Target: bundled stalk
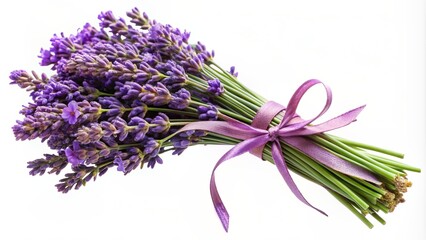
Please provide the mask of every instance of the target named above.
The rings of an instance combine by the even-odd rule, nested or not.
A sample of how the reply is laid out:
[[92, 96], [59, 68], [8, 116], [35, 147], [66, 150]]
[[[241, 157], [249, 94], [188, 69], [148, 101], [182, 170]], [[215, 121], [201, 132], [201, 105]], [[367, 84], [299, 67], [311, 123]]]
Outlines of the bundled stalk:
[[[10, 77], [11, 83], [29, 91], [32, 101], [19, 112], [25, 117], [12, 127], [17, 140], [30, 140], [39, 138], [57, 152], [29, 162], [30, 175], [42, 175], [46, 172], [58, 174], [70, 164], [70, 171], [56, 186], [58, 191], [65, 193], [73, 189], [77, 189], [107, 172], [111, 168], [127, 174], [136, 169], [146, 166], [152, 168], [163, 162], [160, 154], [170, 151], [179, 156], [188, 146], [201, 145], [236, 145], [218, 164], [244, 152], [250, 151], [265, 160], [277, 165], [278, 169], [297, 197], [310, 206], [295, 186], [286, 169], [322, 186], [368, 226], [373, 226], [366, 217], [370, 215], [381, 223], [386, 223], [378, 214], [392, 212], [399, 203], [404, 202], [403, 195], [412, 184], [407, 178], [407, 171], [421, 172], [418, 168], [401, 163], [397, 159], [404, 158], [402, 154], [331, 135], [322, 130], [317, 131], [311, 121], [306, 121], [295, 114], [290, 115], [290, 106], [294, 105], [294, 112], [303, 93], [311, 86], [321, 82], [315, 80], [307, 81], [295, 94], [286, 108], [268, 101], [238, 82], [234, 66], [228, 72], [214, 61], [214, 52], [208, 51], [202, 43], [190, 43], [190, 33], [149, 19], [147, 15], [135, 8], [126, 14], [130, 19], [130, 25], [122, 18], [116, 18], [111, 11], [99, 14], [100, 29], [87, 24], [73, 36], [53, 35], [50, 49], [41, 49], [41, 66], [49, 66], [56, 72], [50, 77], [20, 70], [13, 71]], [[227, 213], [218, 195], [213, 174], [211, 189], [214, 203], [222, 222], [227, 230]], [[260, 127], [254, 124], [260, 113], [265, 114], [264, 106], [277, 107], [277, 112], [267, 114], [270, 119]], [[349, 124], [363, 108], [348, 112], [352, 117], [339, 127]], [[311, 153], [314, 148], [330, 157], [321, 160], [321, 156]], [[235, 128], [239, 134], [226, 133]], [[304, 134], [312, 129], [315, 133]]]

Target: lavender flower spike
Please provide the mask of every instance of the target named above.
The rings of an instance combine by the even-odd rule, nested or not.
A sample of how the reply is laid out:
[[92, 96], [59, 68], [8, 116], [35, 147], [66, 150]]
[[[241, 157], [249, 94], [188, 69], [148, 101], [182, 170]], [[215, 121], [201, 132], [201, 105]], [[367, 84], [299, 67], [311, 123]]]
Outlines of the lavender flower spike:
[[114, 159], [113, 163], [117, 165], [117, 170], [120, 171], [125, 172], [125, 169], [124, 162], [120, 156], [118, 155], [116, 155]]
[[61, 115], [64, 120], [68, 121], [68, 123], [72, 125], [76, 123], [78, 118], [81, 114], [81, 113], [79, 110], [79, 108], [77, 102], [73, 101], [69, 102], [68, 106], [63, 109], [62, 115]]
[[150, 129], [152, 132], [159, 133], [167, 133], [167, 132], [170, 128], [170, 123], [169, 118], [166, 114], [162, 113], [159, 113], [151, 122], [152, 126], [153, 125]]
[[216, 107], [212, 105], [208, 105], [210, 106], [200, 106], [197, 108], [199, 115], [199, 119], [202, 120], [217, 120], [218, 116], [218, 111]]
[[209, 86], [207, 90], [208, 91], [212, 93], [217, 96], [221, 95], [224, 91], [224, 88], [221, 82], [217, 79], [207, 80]]
[[68, 162], [72, 164], [72, 166], [77, 166], [83, 163], [85, 161], [81, 159], [80, 159], [77, 152], [80, 148], [78, 142], [74, 141], [73, 144], [73, 149], [71, 149], [71, 147], [66, 148], [65, 150], [65, 154], [68, 160]]

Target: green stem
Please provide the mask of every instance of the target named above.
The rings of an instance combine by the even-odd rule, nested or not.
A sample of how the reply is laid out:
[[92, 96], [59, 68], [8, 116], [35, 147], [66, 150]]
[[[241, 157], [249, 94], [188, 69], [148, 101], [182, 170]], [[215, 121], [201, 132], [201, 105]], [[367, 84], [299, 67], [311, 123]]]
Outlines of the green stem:
[[366, 154], [375, 160], [382, 163], [397, 169], [398, 170], [402, 171], [406, 170], [416, 172], [421, 172], [421, 169], [416, 167], [411, 166], [406, 164], [383, 157], [379, 156], [369, 153], [366, 152], [365, 154]]
[[[258, 94], [254, 92], [250, 89], [246, 87], [246, 86], [242, 84], [232, 75], [228, 72], [223, 69], [217, 64], [215, 62], [211, 62], [211, 64], [220, 70], [229, 79], [233, 80], [231, 81], [233, 82], [243, 90], [251, 94], [255, 99], [261, 103], [265, 103], [267, 100]], [[207, 65], [207, 66], [211, 68], [211, 67]]]
[[367, 226], [371, 229], [372, 228], [375, 226], [361, 213], [355, 208], [352, 205], [349, 201], [338, 194], [334, 192], [329, 190], [329, 193], [333, 196], [348, 209], [357, 217]]
[[370, 150], [388, 155], [396, 157], [401, 159], [404, 158], [404, 154], [386, 149], [374, 146], [367, 144], [354, 141], [331, 135], [329, 134], [328, 136], [332, 137], [337, 140], [353, 147], [357, 147], [365, 149]]

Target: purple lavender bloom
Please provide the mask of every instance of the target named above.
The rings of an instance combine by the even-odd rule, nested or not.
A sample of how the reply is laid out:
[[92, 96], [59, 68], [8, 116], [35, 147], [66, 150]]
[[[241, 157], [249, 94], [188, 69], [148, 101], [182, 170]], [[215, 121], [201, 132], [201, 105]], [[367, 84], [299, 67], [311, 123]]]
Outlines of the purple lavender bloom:
[[142, 104], [144, 105], [140, 106], [133, 107], [128, 116], [130, 118], [137, 116], [137, 117], [144, 118], [148, 110], [146, 106], [146, 105]]
[[45, 105], [43, 106], [50, 105], [57, 102], [61, 102], [64, 100], [68, 101], [72, 101], [73, 99], [78, 100], [82, 100], [88, 98], [81, 93], [85, 88], [80, 86], [72, 80], [65, 79], [58, 81], [55, 79], [50, 79], [48, 83], [44, 85], [42, 89], [32, 92], [31, 96], [36, 104], [40, 106]]
[[179, 109], [179, 110], [187, 108], [189, 106], [191, 98], [191, 95], [189, 91], [183, 88], [176, 92], [177, 93], [172, 94], [172, 98], [168, 106], [173, 109]]
[[39, 58], [41, 58], [40, 66], [47, 66], [51, 64], [55, 63], [59, 61], [59, 59], [52, 54], [49, 50], [44, 49], [40, 49], [40, 53]]
[[214, 51], [211, 52], [207, 51], [205, 45], [200, 42], [197, 42], [197, 43], [194, 48], [195, 48], [196, 53], [198, 54], [197, 56], [202, 59], [206, 62], [213, 60], [214, 55]]
[[68, 123], [72, 125], [76, 123], [78, 118], [81, 114], [81, 113], [79, 110], [79, 108], [77, 102], [73, 101], [71, 101], [68, 105], [68, 106], [63, 109], [62, 115], [61, 115], [64, 120], [68, 121]]
[[103, 136], [105, 137], [109, 137], [118, 133], [118, 131], [114, 125], [110, 122], [106, 121], [102, 121], [100, 124], [102, 129]]
[[191, 143], [189, 139], [184, 137], [175, 137], [171, 139], [171, 140], [175, 149], [172, 154], [175, 155], [179, 155], [183, 153], [183, 152], [190, 144]]
[[212, 105], [208, 105], [210, 106], [200, 106], [197, 108], [199, 115], [199, 119], [202, 120], [217, 120], [218, 116], [218, 111], [216, 107]]
[[190, 60], [184, 63], [183, 63], [185, 68], [186, 67], [188, 72], [198, 73], [203, 67], [203, 59], [198, 56], [193, 56]]
[[[18, 140], [34, 139], [38, 137], [43, 141], [49, 138], [63, 123], [62, 119], [60, 115], [62, 111], [61, 107], [67, 106], [63, 104], [56, 104], [52, 107], [48, 106], [38, 106], [34, 109], [35, 111], [29, 115], [26, 115], [23, 121], [16, 121], [17, 124], [12, 128], [16, 138]], [[26, 113], [29, 110], [25, 110]]]
[[104, 109], [108, 109], [106, 113], [106, 116], [111, 117], [110, 119], [114, 119], [116, 117], [122, 116], [123, 112], [124, 111], [122, 111], [124, 107], [120, 101], [116, 98], [112, 97], [100, 97], [99, 96], [98, 101], [100, 105], [100, 108]]
[[29, 173], [33, 176], [38, 175], [43, 175], [46, 171], [46, 170], [50, 169], [48, 172], [49, 174], [54, 173], [58, 175], [67, 165], [67, 159], [64, 154], [64, 150], [63, 152], [62, 150], [58, 152], [58, 155], [48, 154], [44, 154], [44, 158], [41, 158], [31, 161], [28, 162], [27, 168], [31, 169]]
[[149, 64], [151, 66], [153, 66], [160, 62], [161, 62], [160, 56], [152, 54], [154, 53], [146, 53], [142, 54], [142, 61]]
[[149, 125], [147, 121], [142, 118], [138, 117], [132, 117], [130, 121], [129, 122], [129, 126], [136, 126], [136, 127], [133, 131], [134, 135], [134, 139], [135, 141], [139, 141], [143, 140], [145, 136], [149, 129]]
[[117, 130], [119, 139], [120, 141], [124, 141], [127, 137], [129, 133], [130, 129], [131, 130], [128, 126], [126, 121], [120, 117], [116, 117], [112, 122], [114, 126]]
[[12, 71], [9, 78], [12, 80], [10, 84], [16, 84], [21, 88], [25, 89], [25, 88], [34, 86], [33, 81], [33, 79], [26, 71], [22, 70], [14, 70], [16, 71]]
[[125, 168], [124, 163], [122, 159], [119, 155], [120, 154], [117, 154], [114, 159], [113, 163], [117, 165], [117, 170], [120, 171], [125, 172]]
[[56, 131], [51, 134], [47, 142], [47, 145], [52, 149], [64, 149], [71, 145], [74, 140], [72, 136], [73, 132], [73, 129], [69, 126], [63, 127], [65, 126], [61, 126], [61, 128], [56, 130]]
[[78, 131], [76, 135], [76, 140], [83, 144], [88, 144], [90, 143], [99, 141], [104, 135], [102, 127], [99, 123], [95, 122], [97, 123], [91, 123], [88, 128], [87, 126], [82, 126]]
[[[73, 172], [66, 174], [57, 187], [59, 191], [66, 192], [73, 188], [78, 188], [88, 181], [102, 175], [111, 167], [115, 167], [126, 174], [146, 163], [150, 169], [163, 162], [158, 154], [164, 151], [161, 139], [176, 131], [180, 127], [171, 127], [170, 118], [193, 118], [194, 115], [185, 113], [191, 101], [191, 94], [198, 99], [213, 95], [187, 84], [194, 76], [207, 81], [210, 92], [217, 95], [221, 92], [221, 85], [215, 81], [208, 83], [209, 74], [204, 74], [199, 70], [213, 58], [213, 52], [208, 52], [203, 44], [189, 44], [190, 33], [148, 19], [147, 15], [136, 8], [127, 13], [133, 25], [129, 25], [121, 18], [115, 17], [111, 11], [99, 14], [100, 30], [87, 23], [78, 30], [76, 35], [55, 34], [50, 40], [50, 47], [40, 51], [41, 65], [49, 65], [57, 72], [49, 78], [45, 75], [39, 76], [20, 70], [11, 73], [11, 82], [29, 91], [33, 101], [19, 112], [26, 117], [13, 127], [16, 138], [21, 140], [39, 138], [43, 141], [47, 141], [50, 148], [58, 150], [62, 155], [49, 157], [32, 161], [29, 165], [32, 174], [42, 174], [49, 171], [57, 173], [70, 162]], [[184, 150], [192, 143], [199, 140], [198, 131], [188, 131], [170, 139], [165, 146], [169, 147], [173, 144], [175, 152]], [[217, 109], [212, 105], [198, 109], [200, 118], [207, 120], [217, 118]], [[158, 108], [164, 108], [166, 113], [159, 113]]]
[[165, 63], [161, 63], [157, 64], [156, 68], [161, 72], [167, 75], [167, 77], [166, 78], [162, 80], [162, 83], [168, 87], [168, 89], [175, 90], [173, 89], [178, 89], [182, 88], [185, 84], [187, 80], [187, 77], [184, 68], [175, 62], [170, 60]]
[[146, 143], [145, 141], [143, 153], [148, 156], [152, 157], [157, 156], [159, 151], [160, 151], [160, 146], [159, 142], [152, 138], [147, 138]]
[[207, 90], [208, 91], [212, 93], [217, 96], [221, 95], [224, 91], [224, 88], [221, 82], [217, 79], [207, 80], [209, 86]]
[[[93, 171], [97, 168], [93, 167], [88, 167], [83, 165], [80, 165], [72, 167], [72, 173], [69, 173], [65, 174], [65, 178], [61, 179], [59, 184], [56, 184], [57, 189], [59, 192], [66, 193], [73, 188], [77, 190], [78, 189], [91, 179], [96, 177], [97, 171]], [[100, 176], [102, 172], [105, 172], [105, 168], [101, 168], [100, 172], [99, 170], [99, 174]]]
[[76, 37], [75, 37], [78, 42], [83, 45], [86, 44], [99, 41], [100, 40], [96, 38], [96, 33], [97, 35], [98, 31], [88, 23], [86, 23], [81, 30], [77, 33]]
[[180, 155], [190, 144], [194, 142], [198, 142], [201, 138], [202, 137], [207, 135], [208, 134], [204, 131], [200, 130], [190, 130], [183, 132], [172, 138], [171, 141], [172, 142], [175, 149], [172, 154], [175, 155]]
[[233, 65], [230, 69], [230, 74], [234, 76], [234, 77], [238, 77], [238, 72], [236, 72], [235, 68]]
[[[105, 54], [107, 59], [111, 62], [124, 63], [127, 61], [129, 61], [134, 64], [138, 64], [142, 61], [140, 57], [138, 56], [140, 55], [139, 50], [135, 45], [128, 43], [117, 43], [113, 44], [107, 43], [97, 43], [94, 47], [99, 53], [100, 54]], [[116, 66], [115, 70], [119, 70]], [[130, 65], [130, 67], [134, 67], [132, 66]], [[135, 75], [132, 76], [135, 77]]]
[[51, 42], [51, 46], [49, 50], [42, 49], [40, 50], [41, 66], [45, 66], [53, 64], [52, 69], [56, 69], [55, 64], [60, 60], [64, 58], [69, 59], [72, 53], [83, 48], [81, 44], [76, 43], [75, 40], [76, 40], [74, 36], [67, 37], [66, 38], [62, 32], [60, 36], [55, 34], [50, 40]]
[[102, 112], [101, 111], [102, 108], [99, 102], [93, 101], [90, 102], [85, 100], [83, 101], [78, 103], [79, 108], [80, 107], [82, 115], [80, 117], [80, 121], [81, 123], [92, 122], [96, 122], [99, 118], [100, 117]]
[[149, 27], [151, 26], [149, 20], [148, 15], [144, 12], [141, 17], [141, 15], [140, 12], [138, 8], [134, 8], [130, 11], [132, 12], [127, 12], [127, 16], [131, 18], [132, 19], [131, 22], [145, 30], [150, 28]]
[[156, 87], [155, 87], [151, 85], [147, 84], [143, 86], [143, 90], [139, 95], [140, 100], [148, 105], [157, 106], [161, 106], [165, 105], [169, 103], [171, 99], [171, 95], [169, 91], [163, 84], [159, 83], [158, 82]]
[[80, 147], [77, 141], [74, 141], [73, 144], [73, 148], [69, 147], [65, 149], [65, 154], [68, 160], [68, 162], [72, 164], [72, 166], [77, 166], [83, 163], [84, 161], [84, 160], [79, 158], [79, 156], [78, 152], [80, 149]]
[[150, 123], [151, 124], [150, 131], [154, 132], [155, 133], [166, 133], [169, 129], [170, 127], [170, 123], [169, 119], [167, 115], [163, 113], [159, 113]]
[[155, 163], [162, 164], [163, 164], [163, 160], [158, 156], [157, 156], [150, 158], [148, 161], [147, 167], [150, 168], [155, 168], [153, 167], [157, 164]]
[[98, 17], [100, 21], [100, 27], [105, 28], [110, 28], [112, 33], [114, 34], [121, 35], [125, 35], [127, 32], [128, 27], [123, 18], [116, 19], [112, 12], [113, 11], [107, 11], [107, 12], [99, 14]]
[[112, 63], [102, 54], [97, 54], [89, 52], [89, 53], [82, 52], [78, 52], [73, 54], [63, 67], [66, 72], [77, 77], [101, 77], [105, 76], [107, 72], [111, 69]]
[[142, 91], [143, 89], [141, 85], [135, 82], [130, 82], [128, 81], [124, 83], [125, 84], [118, 82], [116, 85], [116, 91], [115, 96], [116, 96], [124, 100], [132, 100], [137, 99], [139, 95]]
[[151, 39], [155, 41], [163, 35], [164, 35], [162, 31], [163, 31], [164, 26], [163, 25], [159, 23], [154, 23], [149, 30], [149, 35]]

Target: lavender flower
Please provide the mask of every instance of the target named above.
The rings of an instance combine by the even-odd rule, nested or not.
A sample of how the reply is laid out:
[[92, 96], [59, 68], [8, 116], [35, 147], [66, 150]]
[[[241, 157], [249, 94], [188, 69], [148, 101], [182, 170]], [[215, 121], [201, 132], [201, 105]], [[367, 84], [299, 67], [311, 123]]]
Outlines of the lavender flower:
[[125, 168], [124, 163], [122, 159], [119, 155], [116, 155], [115, 159], [114, 157], [114, 164], [118, 165], [117, 166], [117, 170], [120, 171], [125, 172]]
[[55, 103], [53, 107], [43, 106], [39, 106], [31, 105], [36, 107], [31, 109], [31, 110], [27, 108], [20, 112], [25, 114], [25, 118], [21, 121], [18, 120], [12, 128], [16, 138], [18, 140], [34, 139], [38, 137], [42, 139], [43, 141], [47, 139], [56, 131], [61, 127], [63, 123], [62, 118], [60, 114], [62, 111], [62, 109], [67, 105]]
[[170, 102], [172, 98], [170, 93], [168, 89], [162, 84], [158, 82], [156, 87], [155, 87], [151, 85], [147, 84], [143, 86], [141, 93], [139, 95], [140, 100], [146, 104], [148, 105], [155, 106], [161, 106], [166, 105]]
[[67, 159], [65, 156], [63, 151], [58, 151], [58, 155], [50, 154], [44, 154], [44, 158], [40, 158], [32, 161], [29, 161], [28, 164], [27, 168], [31, 168], [30, 175], [36, 176], [34, 175], [43, 175], [46, 171], [46, 170], [50, 169], [49, 174], [54, 173], [58, 175], [67, 165]]
[[77, 34], [75, 38], [76, 42], [84, 46], [84, 45], [88, 44], [92, 44], [101, 40], [96, 36], [98, 35], [99, 31], [88, 23], [86, 23], [83, 27]]
[[124, 100], [134, 100], [139, 98], [139, 94], [141, 93], [143, 89], [141, 85], [136, 82], [125, 82], [124, 84], [122, 83], [117, 83], [115, 89], [116, 87], [116, 91], [115, 96]]
[[[66, 193], [72, 189], [73, 188], [77, 190], [78, 189], [87, 182], [91, 180], [92, 178], [96, 178], [97, 172], [98, 174], [97, 168], [93, 167], [88, 167], [83, 165], [79, 165], [72, 168], [73, 172], [65, 174], [65, 178], [61, 179], [59, 184], [56, 184], [57, 189], [59, 192]], [[100, 176], [102, 172], [99, 172]]]
[[[143, 106], [137, 106], [140, 104], [135, 101], [132, 103], [136, 103], [132, 109], [129, 113], [128, 117], [131, 118], [132, 118], [136, 116], [142, 118], [144, 118], [148, 110], [147, 106], [144, 104], [142, 103], [141, 105]], [[133, 104], [132, 105], [133, 107]]]
[[139, 26], [144, 30], [149, 29], [151, 26], [148, 16], [145, 12], [141, 15], [139, 10], [138, 8], [134, 8], [129, 12], [127, 12], [127, 16], [131, 18], [131, 22], [138, 26]]
[[100, 21], [100, 27], [105, 28], [110, 28], [112, 33], [115, 34], [120, 35], [124, 35], [127, 31], [127, 24], [126, 24], [124, 19], [120, 18], [116, 19], [112, 12], [113, 11], [107, 11], [107, 12], [99, 14], [98, 17]]
[[230, 69], [229, 73], [235, 77], [238, 77], [238, 72], [236, 72], [235, 68], [233, 65]]
[[149, 123], [145, 120], [143, 118], [137, 117], [132, 117], [130, 121], [129, 122], [129, 126], [135, 126], [135, 127], [132, 132], [134, 135], [134, 141], [138, 142], [139, 141], [143, 140], [148, 132], [149, 128]]
[[184, 109], [188, 107], [190, 103], [191, 97], [191, 95], [189, 91], [183, 88], [176, 92], [177, 93], [172, 94], [172, 98], [168, 105], [170, 108], [175, 109]]
[[123, 119], [119, 117], [116, 117], [112, 122], [112, 123], [117, 130], [118, 134], [119, 137], [117, 138], [121, 141], [124, 141], [127, 137], [129, 133], [131, 130], [127, 124], [127, 122]]
[[82, 126], [78, 131], [76, 135], [76, 140], [82, 144], [86, 144], [96, 142], [100, 140], [104, 135], [104, 133], [102, 127], [99, 123], [92, 123], [88, 126], [90, 127], [84, 126]]
[[160, 150], [161, 145], [160, 144], [158, 141], [152, 138], [147, 138], [144, 145], [144, 148], [143, 152], [144, 154], [150, 156], [148, 157], [153, 157], [157, 156]]
[[151, 124], [150, 131], [154, 132], [155, 133], [164, 133], [168, 131], [170, 127], [170, 123], [169, 119], [167, 115], [163, 113], [159, 113], [150, 123]]
[[16, 71], [12, 71], [9, 78], [12, 80], [10, 84], [15, 84], [19, 86], [20, 88], [27, 89], [27, 91], [32, 91], [43, 88], [43, 87], [48, 81], [47, 77], [44, 73], [40, 79], [38, 76], [33, 70], [32, 74], [33, 76], [30, 75], [30, 74], [23, 70], [14, 70]]
[[200, 141], [201, 138], [207, 134], [205, 131], [197, 130], [190, 130], [183, 132], [172, 138], [171, 141], [172, 142], [175, 149], [172, 154], [175, 155], [179, 155], [189, 146], [193, 143]]
[[97, 77], [103, 77], [109, 70], [113, 68], [112, 63], [103, 55], [99, 55], [91, 53], [82, 53], [76, 52], [78, 53], [73, 54], [71, 58], [67, 61], [65, 67], [64, 65], [64, 70], [70, 75], [74, 75], [78, 77], [90, 77], [88, 76]]
[[148, 168], [154, 168], [154, 167], [156, 163], [161, 164], [163, 164], [163, 160], [158, 156], [154, 156], [156, 157], [153, 157], [148, 160], [148, 165], [147, 163]]
[[218, 116], [218, 111], [216, 107], [212, 105], [204, 106], [202, 105], [198, 107], [199, 119], [202, 120], [217, 120]]
[[51, 42], [51, 47], [49, 50], [41, 49], [40, 51], [41, 55], [39, 57], [42, 59], [40, 64], [43, 66], [53, 65], [52, 69], [56, 69], [55, 65], [59, 60], [64, 59], [69, 59], [72, 53], [83, 48], [82, 45], [75, 42], [75, 36], [65, 37], [63, 33], [59, 36], [55, 34], [50, 40]]
[[47, 145], [52, 149], [59, 150], [65, 149], [69, 146], [73, 144], [72, 143], [75, 139], [73, 136], [74, 132], [74, 128], [68, 125], [69, 126], [62, 126], [58, 129], [56, 131], [52, 132], [47, 141]]
[[168, 89], [173, 90], [179, 89], [183, 87], [186, 83], [187, 81], [187, 77], [184, 68], [175, 62], [170, 60], [165, 63], [161, 63], [157, 64], [156, 68], [167, 76], [162, 81], [162, 82]]
[[70, 163], [74, 166], [77, 166], [83, 163], [84, 161], [84, 159], [80, 159], [79, 156], [78, 151], [80, 150], [80, 146], [79, 146], [78, 142], [74, 141], [73, 144], [73, 148], [69, 147], [66, 149], [65, 150], [65, 154], [67, 158], [69, 163]]
[[212, 93], [217, 96], [221, 95], [224, 91], [224, 88], [221, 82], [217, 79], [211, 79], [213, 80], [208, 80], [207, 82], [209, 86], [207, 90], [208, 91]]
[[81, 114], [81, 113], [79, 110], [78, 104], [74, 101], [71, 101], [68, 105], [68, 106], [63, 109], [62, 115], [61, 115], [64, 120], [68, 121], [69, 124], [74, 124], [77, 122], [78, 118]]
[[198, 57], [204, 60], [204, 62], [208, 62], [213, 60], [214, 55], [214, 51], [211, 52], [207, 51], [206, 46], [200, 42], [197, 42], [197, 43], [194, 48], [196, 52]]
[[[132, 44], [128, 43], [120, 43], [110, 44], [106, 43], [101, 45], [96, 46], [100, 51], [101, 52], [105, 51], [106, 53], [106, 58], [107, 56], [108, 60], [112, 62], [117, 61], [122, 62], [126, 61], [130, 61], [135, 64], [142, 63], [142, 59], [138, 56], [140, 55], [139, 49]], [[105, 50], [104, 49], [100, 48], [105, 48]]]

